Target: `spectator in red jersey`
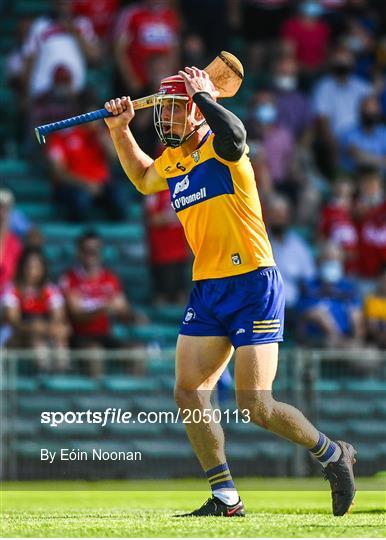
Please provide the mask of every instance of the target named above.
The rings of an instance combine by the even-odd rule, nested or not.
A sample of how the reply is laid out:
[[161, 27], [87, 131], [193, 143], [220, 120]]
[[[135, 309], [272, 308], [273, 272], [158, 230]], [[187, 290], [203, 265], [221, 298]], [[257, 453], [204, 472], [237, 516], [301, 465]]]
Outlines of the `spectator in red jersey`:
[[77, 221], [84, 221], [88, 219], [91, 210], [95, 202], [102, 203], [109, 212], [111, 219], [120, 221], [126, 218], [127, 200], [124, 185], [111, 177], [110, 160], [116, 159], [110, 138], [105, 127], [100, 122], [91, 122], [83, 125], [56, 132], [49, 137], [46, 149], [54, 183], [54, 193], [56, 201], [66, 209], [70, 219]]
[[96, 63], [100, 58], [100, 50], [98, 40], [90, 20], [84, 17], [73, 17], [71, 11], [71, 3], [66, 0], [57, 0], [52, 3], [53, 11], [52, 16], [45, 16], [37, 18], [33, 23], [30, 29], [29, 34], [24, 45], [24, 56], [26, 60], [26, 80], [29, 87], [28, 92], [30, 96], [35, 97], [49, 90], [52, 79], [52, 73], [58, 65], [65, 65], [71, 72], [74, 83], [74, 88], [78, 91], [85, 87], [86, 79], [86, 62]]
[[72, 8], [72, 12], [74, 16], [80, 16], [87, 17], [92, 23], [96, 33], [102, 39], [110, 38], [110, 33], [120, 4], [120, 0], [71, 0]]
[[331, 198], [327, 204], [323, 207], [321, 212], [319, 233], [322, 239], [333, 241], [336, 245], [340, 246], [344, 255], [345, 271], [350, 274], [356, 273], [358, 261], [358, 237], [356, 228], [352, 217], [353, 199], [353, 184], [350, 178], [341, 177], [334, 183]]
[[386, 262], [386, 201], [384, 193], [384, 184], [380, 172], [375, 167], [366, 167], [361, 170], [359, 174], [359, 191], [357, 199], [354, 205], [354, 216], [358, 230], [359, 244], [359, 275], [363, 278], [361, 283], [363, 291], [370, 292], [374, 285], [373, 279], [379, 274]]
[[8, 285], [2, 299], [4, 309], [5, 319], [12, 327], [12, 337], [9, 343], [12, 347], [33, 349], [36, 353], [36, 358], [39, 368], [43, 370], [66, 370], [69, 366], [69, 361], [67, 348], [69, 333], [69, 329], [65, 319], [64, 300], [62, 295], [57, 287], [49, 281], [46, 261], [41, 250], [34, 248], [28, 248], [23, 251], [18, 266], [14, 283]]
[[118, 73], [116, 90], [117, 96], [127, 93], [135, 97], [143, 95], [149, 85], [149, 63], [154, 56], [163, 56], [177, 60], [179, 44], [180, 26], [180, 20], [171, 0], [143, 0], [123, 9], [120, 13], [115, 32], [115, 57]]
[[330, 36], [330, 31], [328, 25], [320, 19], [323, 10], [317, 0], [304, 0], [299, 7], [299, 14], [289, 19], [284, 23], [281, 33], [283, 39], [295, 45], [295, 55], [302, 69], [306, 72], [314, 73], [321, 69], [326, 60]]
[[95, 352], [91, 357], [90, 371], [95, 377], [102, 373], [102, 365], [97, 352], [103, 349], [115, 348], [119, 346], [119, 342], [111, 336], [111, 320], [118, 320], [134, 324], [142, 324], [147, 322], [146, 318], [141, 314], [134, 311], [127, 300], [118, 277], [111, 271], [102, 266], [101, 251], [102, 244], [100, 236], [92, 231], [82, 235], [78, 240], [78, 266], [66, 273], [61, 279], [60, 283], [66, 300], [73, 331], [72, 343], [75, 348], [88, 349]]
[[14, 203], [14, 198], [12, 193], [9, 190], [3, 189], [0, 192], [0, 277], [0, 295], [2, 292], [6, 284], [14, 278], [18, 262], [22, 249], [22, 245], [16, 234], [10, 231], [9, 226], [10, 213]]
[[170, 203], [170, 191], [162, 191], [146, 198], [146, 204], [150, 257], [153, 279], [153, 285], [155, 296], [154, 300], [156, 304], [172, 303], [185, 304], [187, 289], [186, 285], [187, 265], [189, 258], [189, 252], [182, 228]]

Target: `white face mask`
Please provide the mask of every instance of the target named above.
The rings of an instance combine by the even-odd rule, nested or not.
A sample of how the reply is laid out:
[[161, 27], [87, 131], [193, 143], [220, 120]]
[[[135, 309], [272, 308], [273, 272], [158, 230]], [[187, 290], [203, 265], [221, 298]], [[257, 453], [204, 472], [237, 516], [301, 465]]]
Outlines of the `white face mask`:
[[335, 260], [327, 260], [321, 264], [320, 269], [320, 276], [323, 282], [330, 284], [334, 284], [341, 280], [343, 276], [343, 270], [342, 265], [339, 261]]
[[277, 111], [275, 107], [272, 103], [266, 103], [256, 107], [255, 112], [255, 117], [257, 121], [261, 124], [266, 125], [272, 124], [276, 121], [277, 115]]
[[297, 87], [297, 79], [295, 76], [287, 75], [279, 75], [275, 77], [274, 82], [276, 87], [280, 90], [288, 92], [295, 90]]

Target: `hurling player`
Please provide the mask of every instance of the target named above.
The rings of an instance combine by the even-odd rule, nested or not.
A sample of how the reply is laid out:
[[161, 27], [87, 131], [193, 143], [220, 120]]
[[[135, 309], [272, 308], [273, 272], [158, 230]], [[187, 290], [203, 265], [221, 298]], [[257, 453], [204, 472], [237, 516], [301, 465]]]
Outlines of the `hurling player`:
[[[235, 385], [238, 405], [254, 423], [307, 449], [320, 462], [331, 485], [333, 513], [342, 516], [349, 509], [355, 494], [353, 467], [356, 452], [350, 444], [340, 441], [333, 441], [319, 431], [293, 406], [276, 401], [271, 393], [278, 362], [278, 343], [282, 341], [284, 308], [283, 282], [274, 260], [264, 224], [253, 172], [247, 153], [246, 132], [240, 120], [216, 102], [217, 93], [206, 72], [193, 67], [162, 81], [154, 112], [155, 129], [167, 149], [155, 161], [143, 152], [132, 135], [129, 125], [135, 114], [129, 97], [108, 101], [104, 107], [115, 116], [105, 119], [121, 163], [128, 178], [144, 196], [169, 188], [172, 205], [184, 228], [187, 240], [195, 256], [193, 271], [194, 285], [177, 341], [175, 397], [180, 409], [211, 409], [210, 395], [235, 348]], [[220, 424], [201, 422], [185, 424], [191, 444], [207, 476], [213, 494], [202, 507], [187, 515], [200, 516], [243, 516], [245, 512], [230, 472], [224, 450], [224, 436]]]

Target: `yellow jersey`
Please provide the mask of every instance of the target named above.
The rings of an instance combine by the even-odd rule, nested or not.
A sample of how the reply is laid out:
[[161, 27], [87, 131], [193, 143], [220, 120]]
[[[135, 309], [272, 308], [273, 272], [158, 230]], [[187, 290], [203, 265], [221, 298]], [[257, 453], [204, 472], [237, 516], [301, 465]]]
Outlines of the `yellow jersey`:
[[158, 175], [166, 179], [170, 190], [171, 203], [184, 229], [186, 237], [195, 257], [193, 268], [193, 281], [214, 278], [221, 278], [246, 273], [262, 266], [275, 266], [272, 251], [264, 223], [253, 170], [248, 155], [248, 147], [237, 162], [226, 161], [217, 155], [213, 146], [214, 134], [209, 133], [199, 147], [188, 156], [184, 156], [180, 147], [167, 149], [155, 161], [155, 167]]

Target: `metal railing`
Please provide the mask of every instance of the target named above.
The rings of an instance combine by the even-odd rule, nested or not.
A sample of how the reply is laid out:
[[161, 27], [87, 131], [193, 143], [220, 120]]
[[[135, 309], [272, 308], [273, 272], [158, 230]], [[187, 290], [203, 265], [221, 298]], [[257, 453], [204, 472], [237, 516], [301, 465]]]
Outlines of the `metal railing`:
[[[90, 351], [71, 351], [66, 369], [61, 372], [40, 371], [38, 358], [33, 351], [2, 351], [0, 364], [2, 384], [1, 401], [1, 434], [2, 466], [1, 475], [3, 479], [80, 478], [144, 478], [159, 474], [162, 460], [162, 474], [169, 477], [193, 475], [199, 470], [181, 423], [147, 422], [145, 427], [132, 424], [102, 426], [67, 424], [55, 427], [42, 423], [42, 412], [76, 412], [115, 409], [137, 415], [142, 409], [146, 412], [177, 410], [173, 400], [174, 366], [175, 349], [156, 350], [139, 348], [128, 350], [104, 351], [96, 360]], [[320, 429], [332, 437], [347, 438], [360, 448], [362, 458], [358, 464], [360, 474], [371, 474], [386, 467], [386, 352], [374, 350], [310, 350], [297, 348], [281, 350], [277, 378], [274, 385], [274, 396], [299, 408]], [[236, 475], [304, 476], [316, 473], [316, 469], [304, 448], [284, 442], [255, 426], [235, 423], [235, 412], [232, 421], [223, 422], [231, 461]], [[39, 446], [57, 448], [64, 446], [86, 448], [95, 443], [109, 451], [115, 444], [117, 449], [143, 449], [144, 461], [131, 467], [110, 459], [103, 463], [53, 464], [49, 466], [39, 455]], [[232, 384], [214, 399], [215, 407], [233, 412], [236, 408]], [[104, 365], [97, 377], [90, 372], [89, 365], [96, 361]]]

